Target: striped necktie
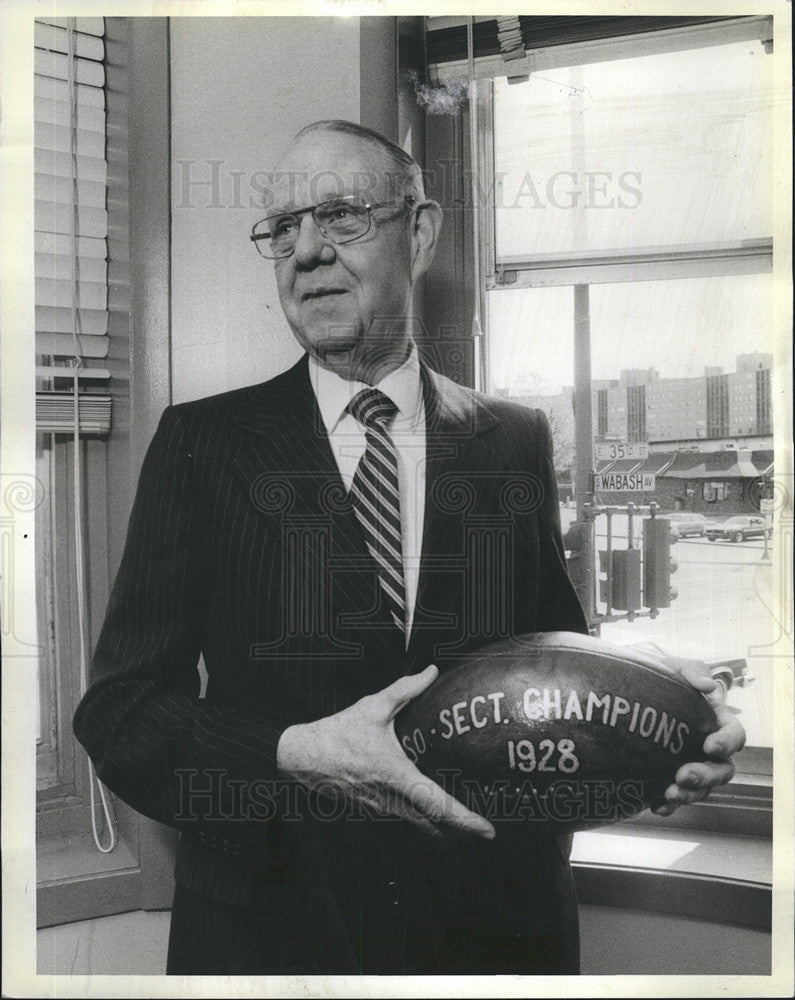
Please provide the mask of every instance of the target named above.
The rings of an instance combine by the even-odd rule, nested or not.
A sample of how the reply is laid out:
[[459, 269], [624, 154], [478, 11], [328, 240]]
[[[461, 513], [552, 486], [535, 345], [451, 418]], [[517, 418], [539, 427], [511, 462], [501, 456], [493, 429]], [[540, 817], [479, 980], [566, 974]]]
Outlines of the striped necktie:
[[406, 605], [403, 569], [397, 455], [386, 427], [397, 412], [397, 406], [380, 390], [372, 388], [360, 391], [348, 406], [349, 412], [365, 427], [366, 449], [359, 462], [351, 486], [354, 510], [363, 531], [368, 549], [377, 564], [379, 582], [387, 601], [388, 610], [395, 625], [405, 634], [406, 626]]

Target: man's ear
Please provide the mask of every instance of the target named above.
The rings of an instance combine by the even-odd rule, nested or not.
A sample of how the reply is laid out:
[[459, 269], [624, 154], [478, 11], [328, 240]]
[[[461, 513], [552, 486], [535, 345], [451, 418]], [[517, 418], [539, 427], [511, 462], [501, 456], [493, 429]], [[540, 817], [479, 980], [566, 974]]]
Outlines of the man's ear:
[[413, 283], [427, 271], [434, 257], [442, 224], [443, 214], [441, 207], [438, 203], [432, 200], [424, 200], [413, 206], [411, 225], [411, 274]]

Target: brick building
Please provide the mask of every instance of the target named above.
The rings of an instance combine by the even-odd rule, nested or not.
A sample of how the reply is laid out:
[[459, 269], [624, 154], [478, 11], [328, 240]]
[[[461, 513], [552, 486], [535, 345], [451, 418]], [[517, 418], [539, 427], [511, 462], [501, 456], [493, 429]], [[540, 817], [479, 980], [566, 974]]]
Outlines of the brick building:
[[655, 369], [623, 371], [619, 380], [593, 382], [593, 423], [596, 440], [647, 440], [651, 442], [666, 442], [690, 440], [714, 440], [723, 438], [772, 435], [770, 375], [772, 355], [758, 353], [737, 356], [736, 371], [726, 374], [719, 368], [706, 368], [703, 377], [661, 379]]
[[[726, 373], [720, 368], [706, 367], [703, 377], [662, 379], [655, 369], [627, 369], [617, 379], [592, 382], [593, 429], [595, 441], [648, 441], [651, 455], [644, 463], [625, 461], [602, 463], [595, 471], [654, 472], [657, 478], [655, 495], [609, 493], [609, 500], [616, 503], [657, 501], [664, 510], [680, 508], [714, 514], [728, 514], [758, 511], [762, 480], [772, 474], [773, 456], [771, 382], [772, 355], [760, 353], [738, 355], [735, 371]], [[566, 389], [557, 396], [516, 396], [516, 401], [544, 409], [550, 416], [556, 441], [556, 461], [562, 486], [569, 491], [574, 433], [573, 389]]]

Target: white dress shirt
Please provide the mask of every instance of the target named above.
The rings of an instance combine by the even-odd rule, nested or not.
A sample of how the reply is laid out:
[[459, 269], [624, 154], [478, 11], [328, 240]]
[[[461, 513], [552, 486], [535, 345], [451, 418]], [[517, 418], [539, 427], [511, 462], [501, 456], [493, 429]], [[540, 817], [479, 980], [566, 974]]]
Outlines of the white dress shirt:
[[[388, 428], [397, 453], [403, 562], [406, 604], [406, 641], [408, 645], [416, 601], [424, 521], [426, 444], [425, 415], [419, 360], [416, 348], [412, 343], [411, 353], [404, 363], [374, 386], [385, 394], [398, 408]], [[366, 449], [365, 429], [346, 409], [358, 392], [372, 387], [362, 382], [347, 380], [321, 366], [310, 355], [309, 362], [310, 379], [345, 488], [349, 491], [359, 462]]]

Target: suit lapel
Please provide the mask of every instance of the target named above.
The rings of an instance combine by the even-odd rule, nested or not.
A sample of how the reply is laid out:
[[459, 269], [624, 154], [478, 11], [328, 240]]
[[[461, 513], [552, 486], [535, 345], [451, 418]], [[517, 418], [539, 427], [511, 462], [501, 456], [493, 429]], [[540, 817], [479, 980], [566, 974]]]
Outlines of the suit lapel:
[[[373, 661], [383, 664], [387, 679], [374, 672], [373, 681], [383, 686], [397, 676], [392, 666], [396, 655], [402, 653], [402, 645], [396, 646], [394, 626], [390, 622], [375, 569], [338, 468], [309, 377], [306, 354], [292, 369], [249, 394], [232, 419], [237, 425], [251, 432], [248, 450], [239, 454], [234, 462], [256, 510], [281, 522], [283, 539], [290, 532], [302, 531], [316, 539], [323, 533], [327, 539], [325, 565], [307, 568], [310, 575], [323, 577], [322, 591], [329, 605], [330, 648], [344, 648], [356, 659], [372, 668]], [[306, 609], [307, 617], [317, 620], [314, 609]], [[288, 566], [286, 580], [293, 578]]]
[[[286, 524], [295, 522], [311, 530], [327, 525], [333, 567], [330, 585], [334, 634], [360, 644], [368, 661], [395, 662], [394, 629], [384, 628], [385, 612], [372, 561], [340, 475], [309, 377], [307, 355], [290, 370], [248, 393], [231, 419], [251, 433], [234, 461], [255, 509]], [[456, 646], [465, 633], [464, 596], [472, 561], [466, 549], [465, 521], [477, 499], [494, 510], [492, 477], [479, 475], [500, 467], [489, 441], [489, 432], [499, 425], [499, 419], [470, 393], [421, 364], [426, 423], [426, 478], [422, 553], [413, 625], [408, 650], [408, 663], [423, 667], [438, 645]]]
[[499, 420], [470, 393], [423, 365], [421, 367], [426, 415], [426, 477], [422, 553], [413, 628], [408, 652], [414, 660], [434, 653], [427, 644], [454, 643], [461, 632], [462, 598], [470, 563], [465, 547], [464, 517], [471, 511], [475, 497], [474, 478], [479, 470], [489, 467], [488, 433], [499, 424]]
[[271, 382], [258, 386], [246, 396], [232, 417], [233, 423], [255, 434], [250, 439], [250, 448], [237, 456], [236, 465], [249, 486], [251, 499], [262, 512], [273, 510], [289, 514], [323, 515], [327, 492], [345, 491], [309, 379], [308, 359], [305, 354], [296, 365]]

